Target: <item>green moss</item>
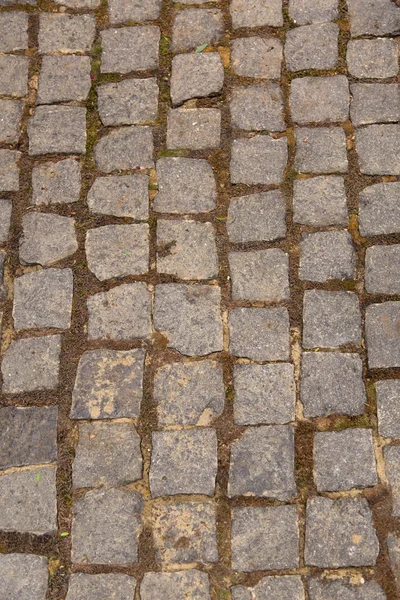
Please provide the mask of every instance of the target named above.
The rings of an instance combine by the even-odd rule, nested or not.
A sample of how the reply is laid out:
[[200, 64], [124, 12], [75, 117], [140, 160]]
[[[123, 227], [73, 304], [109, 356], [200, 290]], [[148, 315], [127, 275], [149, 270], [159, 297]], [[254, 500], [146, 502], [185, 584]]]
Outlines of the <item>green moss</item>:
[[159, 46], [159, 53], [163, 56], [169, 53], [171, 40], [170, 38], [164, 35], [162, 35]]

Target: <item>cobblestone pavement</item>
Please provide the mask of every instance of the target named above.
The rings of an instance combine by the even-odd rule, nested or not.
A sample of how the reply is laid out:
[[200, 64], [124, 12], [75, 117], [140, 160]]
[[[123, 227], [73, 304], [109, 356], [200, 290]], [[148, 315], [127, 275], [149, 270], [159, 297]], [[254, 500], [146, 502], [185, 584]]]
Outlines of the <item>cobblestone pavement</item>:
[[397, 600], [400, 596], [400, 114], [399, 65], [400, 7], [392, 0], [139, 0], [0, 0], [0, 309], [2, 318], [0, 436], [0, 600]]

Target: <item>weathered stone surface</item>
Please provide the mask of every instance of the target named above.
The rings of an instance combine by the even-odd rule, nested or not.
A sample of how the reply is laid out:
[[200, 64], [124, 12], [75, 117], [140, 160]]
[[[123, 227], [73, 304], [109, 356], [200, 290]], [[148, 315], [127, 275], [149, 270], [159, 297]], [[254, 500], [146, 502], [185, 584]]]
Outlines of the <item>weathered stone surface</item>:
[[233, 509], [232, 534], [232, 568], [235, 570], [248, 572], [261, 570], [294, 569], [298, 567], [299, 561], [299, 538], [297, 512], [296, 506], [287, 506], [274, 507], [244, 507]]
[[365, 323], [366, 333], [365, 332], [369, 368], [387, 368], [400, 366], [400, 302], [385, 302], [381, 304], [370, 304], [366, 309]]
[[1, 116], [0, 123], [0, 143], [13, 144], [18, 142], [21, 133], [20, 128], [23, 109], [23, 102], [18, 100], [0, 100], [0, 112]]
[[42, 64], [39, 76], [39, 84], [37, 98], [37, 104], [49, 104], [61, 102], [76, 101], [85, 101], [91, 87], [90, 68], [90, 58], [87, 56], [44, 56], [42, 60]]
[[152, 453], [150, 471], [150, 489], [153, 497], [159, 496], [183, 494], [201, 494], [213, 496], [215, 487], [215, 480], [217, 472], [217, 437], [214, 429], [203, 428], [174, 431], [153, 432], [152, 437]]
[[245, 587], [241, 585], [235, 586], [231, 588], [232, 600], [267, 600], [275, 598], [286, 598], [292, 600], [305, 600], [304, 587], [300, 577], [298, 576], [268, 576], [263, 578], [253, 587]]
[[165, 600], [186, 600], [189, 593], [191, 600], [211, 600], [208, 574], [196, 570], [184, 570], [186, 571], [147, 573], [145, 574], [142, 582], [140, 592], [142, 600], [154, 600], [154, 598], [162, 598]]
[[384, 449], [385, 468], [386, 474], [391, 491], [392, 499], [392, 513], [394, 517], [400, 517], [400, 446], [385, 446]]
[[294, 221], [301, 224], [319, 227], [348, 224], [348, 210], [346, 200], [346, 194], [343, 177], [333, 176], [319, 176], [314, 178], [304, 179], [298, 179], [294, 181], [293, 201], [294, 207]]
[[198, 10], [199, 9], [189, 9], [178, 11], [174, 19], [172, 35], [172, 51], [194, 49], [204, 43], [211, 45], [218, 41], [222, 36], [224, 32], [224, 25], [221, 11], [215, 8]]
[[19, 50], [25, 50], [28, 46], [28, 13], [20, 11], [16, 12], [2, 12], [0, 15], [0, 52], [13, 52]]
[[221, 91], [224, 80], [224, 68], [220, 56], [218, 52], [204, 53], [182, 54], [175, 56], [172, 61], [171, 84], [171, 97], [173, 105], [177, 105], [191, 98], [204, 97], [210, 96], [216, 94]]
[[279, 79], [281, 75], [281, 71], [283, 56], [283, 49], [281, 41], [277, 38], [263, 38], [255, 36], [253, 37], [239, 38], [232, 40], [232, 68], [235, 74], [240, 76], [267, 79]]
[[396, 122], [400, 120], [400, 86], [397, 84], [363, 83], [350, 85], [352, 99], [350, 110], [351, 119], [354, 126], [377, 123], [383, 123]]
[[15, 97], [22, 97], [26, 95], [28, 90], [28, 71], [29, 59], [24, 56], [0, 55], [0, 95]]
[[159, 61], [159, 52], [160, 30], [157, 26], [145, 25], [147, 26], [124, 27], [116, 29], [107, 29], [102, 31], [100, 35], [102, 48], [101, 63], [100, 69], [102, 73], [126, 73], [157, 68]]
[[272, 0], [266, 4], [261, 0], [233, 0], [230, 4], [230, 11], [232, 19], [233, 29], [244, 27], [257, 27], [266, 26], [279, 27], [283, 25], [282, 0]]
[[34, 116], [29, 119], [28, 127], [29, 145], [29, 155], [38, 155], [52, 153], [61, 153], [84, 154], [86, 149], [86, 109], [83, 107], [71, 106], [37, 106]]
[[259, 184], [273, 184], [277, 185], [282, 182], [287, 160], [287, 143], [286, 138], [274, 139], [268, 135], [258, 135], [252, 138], [235, 139], [232, 144], [230, 170], [232, 183]]
[[386, 595], [378, 583], [374, 581], [366, 581], [362, 580], [360, 584], [351, 584], [350, 578], [345, 580], [315, 579], [310, 579], [308, 583], [309, 595], [310, 600], [386, 600]]
[[252, 241], [272, 241], [286, 236], [286, 210], [285, 201], [280, 191], [274, 190], [273, 191], [230, 199], [226, 225], [231, 243], [242, 243]]
[[41, 12], [39, 16], [40, 17], [39, 30], [39, 51], [41, 54], [52, 53], [57, 53], [70, 54], [78, 52], [89, 52], [95, 37], [95, 20], [93, 16], [89, 15], [73, 15], [69, 14]]
[[387, 183], [378, 183], [365, 188], [359, 195], [359, 227], [361, 235], [366, 236], [385, 234], [400, 232], [400, 182], [391, 182]]
[[171, 109], [168, 114], [167, 131], [167, 146], [170, 150], [179, 148], [196, 150], [212, 148], [218, 148], [220, 144], [221, 122], [221, 114], [220, 110], [211, 108], [203, 108], [181, 109]]
[[104, 339], [125, 340], [149, 338], [152, 332], [150, 315], [151, 305], [151, 295], [145, 283], [139, 282], [128, 284], [123, 284], [113, 288], [107, 292], [101, 292], [89, 297], [87, 302], [88, 308], [88, 339]]
[[127, 575], [110, 573], [106, 574], [98, 574], [72, 573], [70, 576], [68, 592], [65, 600], [111, 600], [134, 600], [136, 586], [136, 582], [135, 578]]
[[399, 70], [398, 63], [398, 43], [394, 39], [373, 39], [350, 40], [347, 47], [347, 64], [349, 72], [353, 77], [360, 78], [383, 79], [396, 76]]
[[297, 171], [305, 173], [343, 173], [347, 171], [348, 165], [346, 146], [346, 138], [345, 133], [342, 128], [338, 127], [324, 128], [326, 127], [314, 128], [307, 128], [303, 127], [296, 130], [296, 155], [295, 164]]
[[44, 205], [75, 202], [79, 200], [81, 183], [80, 165], [79, 162], [73, 159], [67, 159], [56, 162], [49, 162], [41, 163], [34, 167], [32, 173], [32, 203], [38, 205]]
[[135, 1], [131, 2], [127, 2], [124, 0], [110, 0], [108, 7], [109, 20], [111, 24], [118, 24], [132, 21], [137, 22], [151, 21], [157, 19], [160, 15], [162, 0], [146, 0], [146, 2]]
[[367, 34], [378, 36], [389, 33], [396, 33], [400, 27], [400, 13], [395, 3], [390, 0], [348, 0], [348, 6], [352, 36], [357, 36]]
[[349, 116], [349, 104], [350, 98], [347, 77], [343, 75], [339, 75], [331, 77], [306, 77], [294, 79], [291, 83], [290, 88], [290, 105], [292, 117], [295, 122], [300, 125], [304, 125], [309, 123], [342, 122], [347, 120]]
[[2, 583], [2, 594], [5, 600], [45, 600], [47, 592], [48, 576], [48, 559], [44, 556], [38, 556], [31, 554], [22, 554], [13, 553], [11, 554], [0, 554], [0, 579]]
[[400, 535], [396, 534], [389, 533], [387, 539], [387, 544], [389, 556], [390, 561], [393, 574], [395, 579], [397, 590], [400, 590]]
[[52, 336], [46, 336], [16, 340], [9, 345], [5, 353], [2, 364], [1, 369], [3, 377], [3, 393], [19, 393], [40, 390], [55, 389], [58, 384], [59, 362], [61, 347], [61, 335], [54, 335]]
[[91, 212], [122, 217], [128, 217], [139, 220], [147, 220], [149, 212], [149, 195], [148, 191], [149, 183], [149, 179], [147, 175], [141, 174], [133, 175], [100, 177], [95, 180], [87, 195], [87, 202]]
[[98, 108], [101, 121], [105, 126], [114, 125], [127, 125], [146, 122], [155, 120], [158, 110], [158, 93], [159, 91], [156, 78], [149, 78], [145, 79], [127, 79], [119, 82], [109, 83], [99, 86], [97, 91], [98, 95]]
[[288, 254], [277, 248], [244, 252], [230, 252], [228, 256], [232, 286], [232, 298], [245, 300], [273, 302], [282, 301], [288, 299], [290, 295], [289, 284], [289, 261]]
[[311, 565], [326, 568], [332, 568], [375, 565], [379, 550], [379, 544], [374, 528], [372, 516], [367, 500], [363, 498], [346, 498], [335, 500], [323, 497], [315, 497], [307, 501], [305, 560], [306, 565]]
[[21, 154], [20, 152], [9, 150], [0, 150], [0, 192], [7, 191], [19, 191], [19, 171], [18, 164]]
[[0, 199], [0, 243], [6, 242], [8, 240], [10, 229], [12, 209], [12, 201], [5, 199]]
[[230, 311], [229, 318], [230, 340], [230, 352], [236, 356], [249, 358], [256, 361], [267, 361], [288, 360], [290, 352], [289, 325], [289, 316], [286, 308], [238, 308]]
[[74, 388], [72, 394], [71, 419], [100, 419], [123, 418], [135, 418], [139, 416], [143, 390], [143, 375], [145, 355], [145, 350], [139, 349], [117, 351], [117, 350], [99, 349], [85, 352], [79, 362]]
[[278, 84], [268, 83], [263, 83], [258, 85], [246, 86], [238, 86], [233, 88], [230, 109], [233, 126], [246, 130], [255, 130], [284, 131], [286, 127], [283, 117], [283, 100], [281, 90]]
[[219, 287], [200, 285], [166, 284], [156, 285], [154, 312], [154, 327], [166, 337], [168, 346], [174, 348], [183, 354], [192, 355], [204, 355], [223, 350], [223, 336], [220, 309], [221, 296]]
[[379, 434], [383, 437], [400, 439], [400, 416], [398, 406], [399, 408], [400, 396], [400, 380], [386, 380], [384, 381], [377, 381], [375, 385], [376, 389], [378, 425]]
[[289, 70], [294, 71], [300, 71], [308, 69], [334, 69], [338, 60], [338, 42], [339, 28], [337, 24], [333, 23], [326, 23], [324, 24], [318, 24], [308, 25], [289, 30], [286, 37], [285, 52], [286, 63]]
[[300, 244], [300, 268], [299, 273], [300, 279], [310, 281], [323, 282], [336, 279], [340, 280], [349, 279], [354, 279], [356, 274], [356, 265], [357, 259], [351, 235], [347, 230], [343, 231], [332, 231], [308, 233], [303, 234]]
[[400, 245], [382, 246], [374, 246], [366, 248], [365, 261], [365, 288], [368, 293], [387, 294], [400, 294], [400, 273], [398, 267], [400, 256]]
[[289, 16], [297, 25], [303, 25], [313, 23], [322, 23], [336, 20], [339, 16], [338, 7], [338, 0], [314, 0], [311, 2], [308, 0], [289, 0]]
[[55, 4], [74, 9], [87, 9], [92, 10], [96, 8], [100, 5], [101, 0], [54, 0]]
[[358, 130], [356, 134], [356, 149], [359, 157], [360, 169], [361, 173], [373, 175], [382, 174], [400, 175], [400, 125], [396, 124], [387, 124], [385, 125], [372, 125]]
[[142, 168], [150, 168], [154, 167], [153, 156], [153, 135], [151, 127], [135, 126], [117, 128], [101, 138], [97, 143], [94, 150], [94, 156], [98, 169], [106, 173], [110, 173], [113, 171], [130, 170]]
[[105, 488], [88, 492], [73, 503], [72, 536], [72, 562], [77, 563], [86, 563], [117, 565], [126, 565], [138, 562], [138, 540], [141, 530], [141, 512], [143, 505], [142, 497], [138, 492], [125, 489]]
[[48, 266], [73, 254], [77, 251], [78, 247], [75, 230], [75, 221], [71, 218], [49, 213], [29, 212], [23, 216], [22, 222], [23, 228], [23, 233], [20, 240], [20, 261], [25, 264], [39, 264], [43, 266]]
[[343, 414], [354, 415], [363, 414], [364, 404], [367, 400], [362, 377], [362, 363], [360, 357], [356, 354], [326, 353], [304, 352], [302, 360], [300, 397], [304, 407], [304, 414], [307, 418], [318, 416], [326, 416], [330, 414]]

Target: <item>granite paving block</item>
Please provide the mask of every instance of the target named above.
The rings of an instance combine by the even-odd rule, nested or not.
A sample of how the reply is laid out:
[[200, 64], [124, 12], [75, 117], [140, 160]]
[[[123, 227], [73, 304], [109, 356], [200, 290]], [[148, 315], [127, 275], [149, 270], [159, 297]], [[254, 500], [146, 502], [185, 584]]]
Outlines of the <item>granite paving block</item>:
[[273, 131], [284, 131], [286, 127], [283, 116], [283, 101], [281, 89], [278, 84], [270, 83], [263, 83], [261, 84], [246, 86], [237, 86], [233, 88], [230, 105], [232, 125], [240, 129], [258, 131], [264, 130]]
[[277, 38], [271, 37], [255, 37], [237, 38], [232, 41], [232, 68], [235, 74], [239, 76], [266, 79], [280, 79], [283, 57], [283, 49], [281, 41]]
[[366, 187], [360, 192], [359, 199], [359, 228], [361, 236], [370, 236], [400, 232], [400, 205], [399, 201], [400, 193], [400, 182], [389, 182], [387, 183], [379, 183]]
[[27, 57], [19, 55], [17, 56], [6, 54], [2, 54], [0, 57], [0, 95], [15, 97], [24, 97], [28, 91], [28, 72], [29, 60]]
[[158, 110], [158, 96], [159, 90], [156, 78], [148, 78], [146, 79], [126, 79], [119, 82], [103, 84], [97, 88], [98, 98], [98, 108], [101, 121], [105, 126], [120, 125], [127, 125], [147, 122], [156, 120]]
[[231, 198], [228, 210], [228, 215], [226, 223], [227, 231], [231, 242], [236, 243], [243, 243], [253, 241], [273, 241], [286, 236], [286, 207], [284, 198], [280, 191], [274, 190], [273, 191], [234, 198]]
[[145, 573], [140, 589], [141, 600], [154, 600], [154, 598], [162, 598], [166, 600], [186, 600], [189, 593], [191, 600], [211, 600], [209, 578], [207, 573], [192, 569], [190, 570], [171, 572], [151, 572]]
[[23, 553], [0, 554], [0, 579], [2, 583], [2, 595], [5, 600], [45, 600], [48, 586], [48, 561], [47, 557]]
[[400, 517], [400, 446], [384, 446], [385, 472], [390, 487], [392, 498], [392, 513], [394, 517]]
[[279, 27], [283, 26], [282, 0], [275, 0], [265, 3], [261, 0], [233, 0], [230, 4], [230, 11], [234, 30], [242, 27], [260, 27], [264, 26]]
[[62, 153], [69, 154], [84, 154], [86, 150], [86, 110], [84, 107], [70, 106], [38, 106], [33, 117], [31, 117], [28, 123], [29, 149], [29, 154], [33, 156], [53, 153], [56, 154]]
[[62, 204], [67, 203], [77, 202], [80, 196], [81, 180], [80, 165], [78, 161], [72, 158], [68, 158], [57, 162], [42, 162], [33, 168], [32, 175], [32, 203], [38, 205]]
[[114, 600], [134, 600], [136, 585], [136, 581], [134, 577], [128, 575], [115, 573], [99, 574], [71, 573], [69, 581], [69, 585], [66, 600], [110, 600], [111, 597]]
[[400, 13], [395, 3], [390, 0], [348, 0], [348, 8], [350, 19], [352, 37], [368, 34], [376, 36], [392, 33], [396, 33], [400, 27]]
[[129, 73], [132, 71], [140, 71], [152, 69], [157, 69], [159, 62], [159, 54], [160, 28], [152, 25], [144, 25], [146, 26], [126, 27], [114, 29], [105, 29], [100, 33], [102, 47], [100, 73]]
[[87, 200], [88, 206], [91, 212], [119, 217], [129, 217], [138, 220], [147, 220], [149, 212], [149, 179], [147, 175], [143, 174], [135, 174], [133, 175], [101, 177], [96, 178], [87, 195]]
[[400, 538], [398, 534], [389, 533], [386, 540], [391, 568], [392, 573], [394, 576], [397, 590], [400, 590]]
[[10, 200], [3, 198], [5, 199], [0, 199], [0, 243], [3, 243], [7, 241], [9, 236], [11, 222], [12, 208], [12, 203]]
[[365, 325], [365, 331], [368, 362], [369, 368], [387, 368], [400, 366], [400, 302], [391, 301], [378, 304], [371, 304], [366, 308]]
[[360, 129], [356, 132], [356, 150], [358, 154], [361, 173], [371, 175], [400, 175], [400, 125], [396, 124], [387, 124], [385, 125], [370, 125], [364, 128]]
[[355, 279], [356, 273], [356, 265], [357, 259], [351, 235], [347, 230], [342, 231], [329, 231], [303, 234], [300, 243], [300, 264], [299, 275], [300, 279], [309, 281], [322, 282], [333, 280]]
[[0, 150], [0, 192], [17, 191], [19, 190], [19, 169], [18, 164], [21, 156], [21, 152], [10, 150], [3, 149], [5, 150]]
[[249, 358], [256, 361], [284, 361], [289, 359], [290, 349], [289, 326], [289, 315], [287, 309], [283, 308], [237, 308], [230, 311], [229, 318], [230, 342], [230, 352], [235, 356]]
[[39, 76], [39, 84], [37, 98], [37, 104], [51, 104], [61, 102], [78, 101], [86, 101], [91, 85], [90, 70], [90, 58], [87, 56], [59, 56], [47, 55], [43, 56], [41, 68]]
[[20, 241], [20, 245], [19, 254], [21, 263], [26, 264], [39, 264], [43, 266], [47, 266], [59, 261], [75, 253], [78, 249], [78, 244], [75, 229], [75, 222], [73, 218], [60, 216], [56, 214], [33, 212], [28, 212], [23, 216], [22, 221], [23, 232]]
[[400, 414], [398, 409], [400, 400], [400, 380], [393, 380], [389, 379], [382, 381], [377, 381], [375, 385], [376, 390], [378, 425], [379, 434], [383, 437], [390, 438], [396, 438], [400, 439]]
[[400, 245], [379, 245], [366, 248], [365, 261], [365, 287], [367, 292], [373, 294], [400, 294], [400, 271], [399, 267], [400, 253]]
[[108, 4], [108, 9], [109, 19], [111, 24], [119, 24], [133, 21], [136, 22], [143, 22], [155, 20], [159, 18], [162, 4], [162, 0], [146, 0], [146, 2], [127, 2], [124, 0], [110, 0]]
[[230, 169], [232, 183], [257, 184], [279, 185], [283, 179], [288, 156], [287, 143], [285, 138], [274, 139], [268, 135], [256, 135], [256, 137], [236, 139], [232, 142]]
[[338, 59], [338, 41], [339, 29], [337, 23], [316, 23], [318, 24], [306, 25], [289, 30], [286, 37], [285, 50], [285, 55], [287, 68], [291, 71], [299, 71], [312, 69], [316, 70], [335, 69]]
[[28, 46], [28, 13], [20, 11], [15, 11], [11, 12], [2, 12], [0, 15], [0, 52], [12, 52], [26, 49]]
[[246, 587], [242, 585], [237, 585], [231, 588], [232, 600], [268, 600], [268, 598], [290, 598], [290, 600], [305, 600], [305, 595], [303, 583], [299, 576], [268, 576], [263, 578], [253, 587]]
[[349, 106], [350, 98], [349, 85], [346, 76], [341, 75], [330, 77], [303, 77], [292, 80], [290, 87], [290, 104], [291, 114], [294, 122], [300, 125], [311, 123], [343, 122], [347, 120], [349, 116]]
[[89, 52], [94, 41], [95, 35], [95, 20], [93, 16], [88, 14], [74, 15], [69, 14], [41, 12], [39, 16], [39, 53], [43, 54], [54, 53], [71, 54]]
[[352, 584], [350, 578], [336, 580], [332, 580], [328, 579], [309, 579], [308, 586], [310, 600], [386, 600], [387, 597], [380, 585], [374, 580], [367, 581], [362, 580], [357, 584]]
[[351, 120], [354, 126], [366, 125], [376, 123], [387, 123], [400, 121], [400, 89], [397, 83], [392, 84], [372, 83], [355, 83], [350, 86], [352, 101], [350, 107], [350, 112]]
[[180, 148], [187, 149], [198, 150], [218, 148], [220, 144], [221, 120], [221, 114], [220, 110], [212, 108], [178, 108], [169, 110], [167, 125], [167, 145], [168, 149], [176, 149]]
[[347, 47], [347, 54], [346, 58], [349, 72], [351, 76], [361, 79], [384, 79], [396, 76], [399, 70], [398, 63], [398, 44], [396, 40], [380, 38], [374, 39], [350, 40]]
[[23, 110], [23, 102], [18, 100], [0, 100], [0, 113], [1, 117], [0, 122], [0, 143], [11, 144], [17, 143], [21, 134], [21, 122]]
[[218, 52], [205, 53], [181, 54], [175, 56], [172, 61], [171, 82], [171, 97], [173, 105], [178, 105], [191, 98], [199, 98], [217, 95], [222, 89], [224, 81], [224, 70], [221, 58]]
[[275, 302], [283, 301], [288, 299], [290, 295], [289, 284], [289, 259], [288, 254], [277, 248], [244, 252], [230, 252], [228, 256], [232, 288], [232, 299], [236, 299], [256, 301]]
[[298, 171], [304, 173], [314, 173], [318, 174], [327, 173], [346, 173], [348, 165], [346, 146], [346, 138], [344, 130], [339, 127], [333, 127], [307, 128], [303, 127], [295, 129], [296, 139], [296, 153], [295, 166]]
[[289, 16], [296, 24], [301, 25], [312, 23], [321, 23], [334, 21], [339, 17], [338, 4], [338, 0], [314, 0], [311, 2], [308, 0], [289, 0]]
[[94, 151], [94, 157], [98, 169], [106, 173], [117, 171], [154, 168], [153, 155], [153, 135], [152, 128], [141, 126], [131, 126], [129, 127], [115, 128], [109, 133], [103, 136], [96, 144]]
[[173, 23], [172, 34], [172, 49], [174, 52], [180, 50], [185, 51], [192, 50], [205, 43], [211, 45], [218, 41], [222, 36], [224, 32], [224, 27], [222, 13], [219, 9], [214, 8], [204, 9], [193, 9], [189, 8], [176, 13]]
[[315, 227], [338, 226], [346, 226], [348, 223], [348, 211], [346, 199], [346, 194], [343, 177], [335, 176], [320, 176], [316, 177], [303, 179], [294, 180], [293, 197], [294, 221], [301, 224]]

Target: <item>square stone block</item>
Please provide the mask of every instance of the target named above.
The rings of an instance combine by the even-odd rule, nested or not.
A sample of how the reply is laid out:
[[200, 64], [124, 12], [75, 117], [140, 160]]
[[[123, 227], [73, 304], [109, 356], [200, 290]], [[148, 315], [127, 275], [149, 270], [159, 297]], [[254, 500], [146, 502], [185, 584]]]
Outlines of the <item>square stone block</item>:
[[338, 5], [338, 0], [314, 0], [311, 2], [308, 0], [289, 0], [289, 16], [297, 25], [303, 25], [313, 23], [321, 23], [334, 21], [339, 18]]
[[[2, 583], [2, 593], [7, 600], [45, 600], [47, 594], [48, 580], [49, 575], [48, 570], [48, 561], [47, 557], [30, 554], [9, 553], [11, 554], [0, 554], [0, 579]], [[5, 14], [13, 14], [11, 13], [2, 13]]]
[[376, 36], [391, 33], [398, 31], [400, 24], [400, 15], [396, 5], [389, 0], [348, 0], [348, 7], [351, 18], [351, 33], [353, 37], [368, 34]]
[[289, 259], [287, 254], [281, 250], [273, 247], [272, 249], [243, 252], [230, 252], [228, 255], [232, 286], [232, 297], [234, 300], [238, 299], [255, 301], [276, 302], [288, 299], [290, 295], [289, 284]]
[[291, 114], [294, 122], [300, 125], [304, 125], [310, 123], [333, 123], [346, 121], [349, 117], [349, 109], [350, 95], [347, 77], [343, 75], [339, 75], [331, 77], [306, 77], [294, 79], [291, 83], [290, 88], [290, 104]]
[[187, 600], [188, 589], [192, 600], [211, 600], [209, 580], [207, 573], [192, 569], [183, 571], [171, 572], [156, 572], [145, 573], [140, 590], [141, 600], [154, 600], [154, 598], [161, 598], [164, 600]]
[[256, 361], [288, 361], [290, 354], [290, 332], [289, 315], [287, 309], [283, 308], [237, 308], [230, 311], [229, 318], [230, 340], [230, 352], [235, 356], [249, 358]]
[[354, 585], [350, 583], [350, 577], [343, 580], [332, 580], [328, 579], [324, 580], [310, 579], [308, 585], [310, 600], [386, 600], [387, 596], [376, 581], [365, 581], [362, 579], [360, 583]]
[[54, 53], [70, 54], [82, 52], [89, 52], [94, 41], [96, 33], [95, 29], [96, 25], [94, 17], [88, 14], [76, 15], [57, 13], [52, 13], [42, 12], [39, 16], [40, 20], [39, 25], [39, 53], [43, 54]]
[[26, 56], [0, 55], [0, 95], [15, 97], [25, 97], [28, 91], [28, 74], [29, 60]]
[[111, 597], [114, 600], [134, 600], [136, 586], [136, 582], [135, 578], [127, 575], [110, 573], [104, 574], [99, 574], [71, 573], [69, 581], [69, 586], [66, 600], [109, 600]]
[[27, 129], [29, 138], [29, 154], [34, 156], [38, 155], [54, 153], [84, 154], [86, 150], [86, 109], [83, 107], [71, 106], [40, 106], [36, 108], [34, 116], [30, 118]]
[[356, 149], [358, 154], [361, 173], [369, 175], [400, 175], [400, 124], [385, 124], [383, 125], [371, 125], [361, 129], [356, 132]]
[[273, 190], [273, 191], [250, 195], [231, 199], [228, 210], [228, 215], [226, 223], [227, 231], [231, 242], [236, 243], [243, 243], [253, 241], [272, 241], [286, 236], [286, 209], [285, 200], [279, 190]]
[[376, 123], [383, 123], [398, 122], [400, 119], [400, 86], [396, 83], [391, 84], [383, 83], [359, 83], [350, 85], [352, 99], [350, 110], [350, 114], [353, 125], [357, 126]]
[[279, 185], [282, 182], [286, 166], [288, 153], [286, 138], [274, 139], [268, 135], [258, 135], [251, 138], [234, 139], [232, 143], [231, 160], [230, 167], [232, 183]]
[[315, 227], [336, 226], [347, 226], [348, 222], [348, 211], [346, 199], [346, 194], [343, 177], [335, 176], [319, 176], [314, 178], [302, 179], [298, 179], [294, 181], [293, 199], [294, 222]]
[[180, 54], [175, 56], [172, 60], [171, 81], [171, 97], [173, 105], [178, 105], [191, 98], [207, 97], [216, 94], [222, 90], [224, 79], [224, 69], [219, 52], [208, 52], [206, 53]]
[[94, 152], [95, 161], [98, 169], [106, 173], [110, 173], [114, 171], [118, 171], [138, 169], [150, 169], [154, 167], [153, 154], [153, 131], [151, 127], [137, 126], [132, 126], [128, 127], [118, 128], [113, 129], [107, 134], [100, 138], [95, 147]]
[[359, 196], [359, 228], [361, 236], [368, 236], [400, 232], [400, 204], [398, 200], [400, 193], [400, 182], [390, 182], [388, 183], [380, 183], [369, 186], [362, 190]]
[[385, 470], [389, 485], [392, 497], [392, 513], [394, 517], [400, 517], [400, 446], [385, 446], [384, 448]]
[[278, 38], [272, 37], [263, 38], [255, 36], [253, 37], [239, 38], [232, 40], [232, 68], [235, 74], [244, 77], [248, 77], [280, 80], [283, 57], [283, 49], [281, 41]]
[[249, 3], [248, 0], [232, 0], [230, 4], [230, 11], [232, 20], [233, 28], [236, 29], [243, 27], [260, 27], [264, 26], [279, 27], [283, 26], [282, 0], [272, 0], [267, 4], [260, 0], [253, 0]]
[[334, 127], [306, 128], [304, 127], [295, 129], [296, 137], [296, 153], [295, 166], [298, 171], [304, 173], [346, 173], [348, 166], [345, 131], [339, 127]]
[[321, 70], [326, 69], [335, 69], [338, 59], [338, 42], [339, 28], [336, 23], [318, 23], [295, 28], [289, 30], [286, 37], [285, 54], [287, 68], [291, 71], [299, 71], [311, 69]]
[[0, 15], [0, 52], [12, 52], [20, 50], [24, 50], [28, 48], [28, 13], [20, 11], [15, 11], [11, 12], [2, 12]]
[[319, 282], [325, 282], [331, 280], [337, 280], [354, 279], [356, 275], [356, 268], [357, 258], [351, 235], [346, 229], [345, 231], [329, 231], [303, 234], [300, 243], [300, 264], [299, 277], [303, 280]]
[[283, 101], [281, 89], [278, 84], [270, 83], [263, 83], [258, 85], [246, 86], [238, 86], [233, 88], [231, 97], [230, 108], [232, 125], [238, 128], [246, 130], [251, 130], [284, 131], [286, 127], [283, 116]]
[[3, 149], [5, 150], [0, 150], [0, 192], [17, 191], [19, 190], [19, 170], [18, 163], [22, 153], [16, 151]]
[[23, 110], [23, 102], [18, 100], [0, 100], [0, 112], [1, 116], [0, 125], [0, 143], [13, 144], [18, 142], [21, 134], [21, 122]]
[[132, 71], [139, 71], [153, 69], [157, 69], [159, 62], [159, 53], [160, 31], [159, 27], [149, 25], [144, 26], [124, 27], [116, 29], [105, 29], [100, 33], [102, 50], [100, 67], [101, 73], [129, 73]]
[[43, 266], [47, 266], [52, 264], [74, 254], [78, 249], [78, 244], [75, 231], [75, 221], [71, 218], [49, 213], [27, 212], [22, 219], [23, 233], [20, 239], [20, 249], [19, 254], [21, 263], [26, 264], [39, 264]]
[[169, 110], [167, 128], [167, 146], [170, 150], [179, 148], [197, 150], [213, 148], [218, 148], [220, 144], [221, 120], [221, 115], [220, 110], [211, 108], [196, 108], [188, 109], [183, 108]]
[[400, 366], [400, 302], [386, 302], [379, 304], [372, 304], [367, 306], [365, 319], [366, 337], [366, 342], [369, 368], [388, 368]]
[[398, 266], [400, 259], [400, 245], [381, 245], [366, 248], [365, 261], [365, 287], [367, 292], [373, 294], [400, 294], [400, 271]]
[[32, 204], [40, 205], [61, 204], [79, 201], [81, 184], [81, 179], [80, 166], [79, 162], [73, 159], [67, 159], [56, 162], [47, 162], [41, 163], [34, 167], [32, 173]]
[[90, 69], [90, 58], [87, 56], [80, 56], [72, 55], [70, 56], [44, 56], [42, 60], [42, 64], [39, 77], [39, 84], [37, 98], [37, 104], [51, 104], [60, 102], [79, 101], [86, 101], [91, 86]]
[[224, 32], [224, 24], [221, 10], [213, 8], [199, 10], [190, 8], [176, 13], [173, 23], [172, 38], [172, 44], [171, 49], [175, 52], [179, 50], [185, 51], [192, 50], [205, 43], [211, 45], [217, 42], [222, 36]]
[[382, 381], [377, 381], [375, 385], [376, 389], [378, 425], [379, 434], [383, 437], [400, 439], [400, 416], [398, 408], [400, 401], [400, 380], [386, 380]]
[[380, 79], [395, 77], [398, 73], [398, 44], [396, 40], [380, 38], [378, 39], [372, 39], [350, 40], [347, 47], [347, 55], [346, 59], [350, 75], [357, 78]]
[[133, 21], [134, 22], [142, 22], [155, 20], [159, 18], [162, 4], [162, 0], [146, 0], [146, 2], [140, 2], [128, 3], [124, 0], [110, 0], [108, 4], [108, 9], [109, 19], [111, 24], [119, 24]]
[[304, 587], [300, 576], [268, 576], [263, 578], [253, 587], [247, 587], [240, 585], [235, 586], [231, 588], [232, 600], [266, 600], [269, 598], [286, 598], [292, 600], [305, 600]]
[[149, 78], [145, 79], [126, 79], [119, 82], [109, 83], [99, 86], [97, 90], [98, 98], [98, 108], [101, 121], [105, 126], [116, 125], [127, 125], [147, 122], [156, 120], [158, 109], [158, 96], [159, 90], [156, 78]]
[[87, 198], [88, 206], [91, 212], [119, 217], [129, 217], [138, 220], [147, 220], [149, 212], [149, 177], [144, 174], [136, 174], [132, 175], [101, 177], [96, 178], [88, 193]]

